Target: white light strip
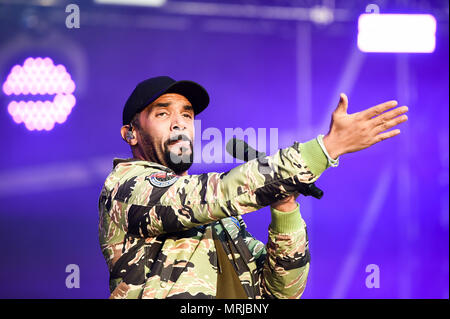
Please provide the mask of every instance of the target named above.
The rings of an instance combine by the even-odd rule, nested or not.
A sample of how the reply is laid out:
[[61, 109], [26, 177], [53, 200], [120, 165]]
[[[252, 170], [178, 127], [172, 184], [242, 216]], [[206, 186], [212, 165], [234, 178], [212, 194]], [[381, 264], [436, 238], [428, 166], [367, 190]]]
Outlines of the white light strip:
[[20, 196], [26, 194], [55, 191], [80, 187], [87, 187], [105, 179], [112, 169], [112, 160], [117, 154], [108, 156], [88, 158], [82, 161], [77, 161], [49, 163], [24, 167], [19, 167], [0, 170], [0, 198], [6, 198], [10, 196]]
[[312, 21], [316, 23], [330, 23], [333, 21], [348, 21], [352, 18], [349, 10], [343, 9], [332, 9], [322, 6], [310, 8], [266, 5], [238, 4], [223, 3], [189, 2], [185, 1], [181, 2], [175, 2], [169, 1], [163, 10], [169, 13], [188, 15], [212, 16], [233, 17], [250, 18], [276, 20], [299, 21]]
[[137, 6], [159, 7], [163, 6], [167, 1], [168, 0], [166, 0], [94, 0], [95, 3], [102, 4], [120, 5]]
[[376, 52], [429, 53], [434, 52], [436, 41], [435, 37], [436, 29], [436, 20], [432, 15], [426, 14], [361, 14], [358, 20], [358, 46], [361, 51], [366, 52]]

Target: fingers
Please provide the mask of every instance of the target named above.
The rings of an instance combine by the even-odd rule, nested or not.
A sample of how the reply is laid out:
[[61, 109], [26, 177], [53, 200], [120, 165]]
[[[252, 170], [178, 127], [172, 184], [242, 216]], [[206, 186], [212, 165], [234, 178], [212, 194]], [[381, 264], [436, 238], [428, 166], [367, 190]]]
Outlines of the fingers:
[[379, 115], [385, 111], [394, 107], [398, 105], [397, 101], [393, 100], [392, 101], [388, 101], [375, 106], [360, 112], [360, 115], [365, 119], [370, 119], [375, 116]]
[[293, 202], [294, 202], [299, 195], [299, 193], [297, 192], [295, 192], [291, 194], [286, 197], [279, 200], [280, 203]]
[[375, 131], [377, 134], [385, 131], [404, 122], [406, 122], [408, 119], [407, 115], [402, 115], [391, 120], [387, 121], [380, 125], [375, 128]]
[[375, 143], [381, 142], [382, 141], [400, 134], [400, 130], [398, 129], [396, 129], [394, 130], [380, 134], [377, 135], [375, 141]]
[[398, 129], [393, 130], [383, 133], [381, 133], [402, 123], [407, 121], [408, 119], [407, 115], [403, 115], [409, 110], [406, 106], [404, 106], [388, 112], [378, 117], [381, 119], [376, 118], [377, 126], [375, 129], [375, 133], [377, 134], [375, 138], [375, 143], [382, 141], [400, 134], [400, 130]]
[[[377, 127], [378, 126], [382, 126], [386, 124], [389, 121], [399, 116], [404, 114], [408, 111], [408, 107], [407, 106], [404, 106], [400, 107], [382, 114], [372, 119], [373, 123], [372, 124]], [[389, 128], [386, 128], [381, 131], [383, 131]]]

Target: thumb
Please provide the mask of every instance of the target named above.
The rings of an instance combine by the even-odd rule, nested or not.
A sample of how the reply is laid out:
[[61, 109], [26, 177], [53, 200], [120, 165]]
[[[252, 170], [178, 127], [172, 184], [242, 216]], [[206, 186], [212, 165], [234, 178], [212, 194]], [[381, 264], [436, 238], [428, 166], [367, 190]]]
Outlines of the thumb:
[[347, 114], [348, 104], [348, 99], [344, 92], [340, 94], [340, 99], [338, 105], [336, 109], [337, 112], [342, 112], [346, 114]]

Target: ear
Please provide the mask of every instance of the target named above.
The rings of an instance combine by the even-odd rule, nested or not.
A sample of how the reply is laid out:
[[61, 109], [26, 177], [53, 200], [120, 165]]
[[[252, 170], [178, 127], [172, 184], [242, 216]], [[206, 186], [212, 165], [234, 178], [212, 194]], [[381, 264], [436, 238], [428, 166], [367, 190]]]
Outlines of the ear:
[[121, 129], [121, 133], [122, 139], [126, 142], [131, 146], [133, 146], [137, 145], [137, 139], [135, 134], [134, 129], [130, 130], [130, 125], [123, 125]]

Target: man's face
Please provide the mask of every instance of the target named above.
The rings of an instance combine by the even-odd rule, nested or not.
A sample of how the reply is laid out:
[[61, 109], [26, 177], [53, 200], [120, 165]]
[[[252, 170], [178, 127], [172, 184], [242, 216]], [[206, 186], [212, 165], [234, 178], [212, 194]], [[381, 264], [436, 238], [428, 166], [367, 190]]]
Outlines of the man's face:
[[184, 172], [192, 165], [193, 159], [194, 119], [194, 112], [191, 103], [182, 95], [175, 93], [168, 93], [161, 96], [144, 109], [139, 115], [140, 128], [138, 131], [138, 145], [146, 160], [156, 162], [168, 167], [175, 171], [175, 173], [180, 174]]

